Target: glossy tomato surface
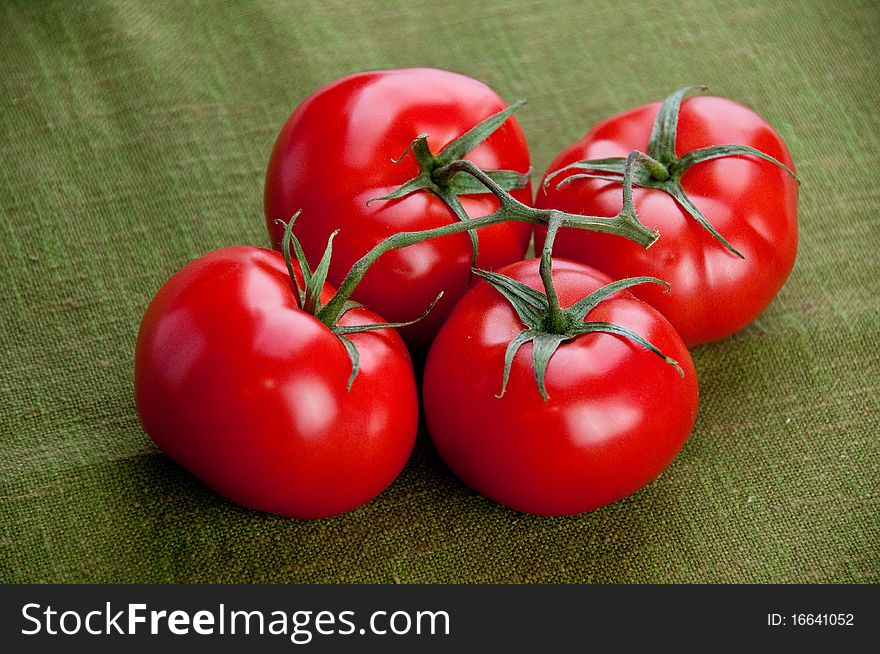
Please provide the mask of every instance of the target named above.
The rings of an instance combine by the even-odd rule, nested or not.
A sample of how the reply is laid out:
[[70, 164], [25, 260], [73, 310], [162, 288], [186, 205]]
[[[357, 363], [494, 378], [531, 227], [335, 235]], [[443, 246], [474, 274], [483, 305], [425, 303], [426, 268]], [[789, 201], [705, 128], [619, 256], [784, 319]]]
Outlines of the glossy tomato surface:
[[[505, 394], [499, 399], [505, 351], [508, 344], [524, 327], [501, 293], [481, 281], [463, 297], [431, 346], [424, 374], [423, 397], [428, 430], [440, 456], [467, 485], [493, 500], [519, 511], [547, 515], [569, 515], [591, 510], [627, 496], [649, 483], [670, 463], [688, 438], [696, 416], [698, 391], [696, 375], [686, 347], [669, 323], [654, 309], [624, 291], [609, 297], [586, 316], [587, 321], [611, 321], [636, 331], [680, 363], [685, 377], [655, 354], [628, 339], [604, 333], [582, 335], [561, 345], [549, 362], [545, 378], [549, 401], [541, 399], [533, 374], [531, 342], [523, 346], [515, 356]], [[610, 281], [605, 275], [578, 262], [554, 260], [553, 276], [562, 307], [569, 306]], [[528, 260], [503, 268], [501, 272], [536, 289], [542, 289], [537, 260]]]
[[[417, 426], [417, 391], [408, 351], [397, 333], [389, 329], [350, 335], [360, 353], [360, 370], [349, 392], [345, 390], [352, 366], [343, 346], [327, 327], [297, 307], [284, 261], [278, 252], [252, 247], [234, 247], [214, 251], [188, 264], [166, 282], [149, 305], [138, 333], [135, 366], [135, 396], [142, 424], [153, 441], [176, 462], [226, 498], [251, 508], [297, 518], [322, 518], [353, 509], [377, 495], [397, 477], [412, 450]], [[382, 320], [363, 308], [344, 314], [341, 324], [368, 324]], [[324, 288], [324, 302], [333, 290]]]
[[[561, 230], [555, 244], [555, 254], [593, 265], [616, 279], [644, 275], [655, 276], [672, 284], [669, 295], [650, 285], [635, 288], [634, 293], [660, 310], [672, 323], [689, 346], [721, 339], [742, 329], [764, 311], [789, 276], [797, 253], [797, 183], [783, 169], [758, 158], [741, 156], [702, 162], [688, 169], [680, 181], [686, 193], [716, 229], [746, 258], [742, 260], [727, 250], [662, 190], [635, 188], [632, 195], [641, 222], [659, 231], [660, 238], [649, 250], [621, 238], [575, 230]], [[676, 144], [676, 155], [709, 145], [740, 144], [755, 147], [794, 169], [792, 159], [782, 139], [765, 120], [746, 107], [719, 97], [694, 97], [682, 102]], [[550, 172], [580, 160], [628, 155], [634, 148], [646, 152], [653, 122], [661, 104], [653, 103], [605, 120], [557, 157], [549, 167]], [[595, 180], [575, 180], [556, 191], [555, 180], [537, 197], [537, 206], [601, 216], [615, 215], [622, 206], [621, 184]], [[543, 232], [536, 229], [536, 246], [543, 244]]]
[[[354, 263], [373, 246], [396, 232], [428, 229], [455, 222], [455, 215], [439, 198], [424, 190], [398, 200], [366, 203], [371, 199], [387, 195], [419, 172], [412, 153], [397, 164], [392, 163], [419, 134], [427, 134], [430, 149], [434, 153], [484, 119], [508, 105], [487, 85], [463, 75], [432, 69], [405, 69], [360, 73], [336, 81], [307, 98], [288, 119], [277, 138], [268, 166], [265, 185], [265, 214], [272, 241], [278, 248], [284, 231], [274, 219], [288, 220], [297, 210], [303, 209], [294, 230], [313, 266], [319, 260], [331, 232], [339, 228], [328, 281], [338, 285]], [[454, 305], [468, 287], [472, 252], [469, 236], [457, 234], [386, 253], [370, 270], [352, 297], [392, 321], [406, 321], [418, 317], [442, 290], [445, 296], [426, 319], [401, 331], [409, 344], [425, 349]], [[515, 118], [511, 118], [466, 157], [484, 169], [504, 169], [527, 172], [530, 165], [525, 137]], [[527, 224], [516, 223], [479, 229], [479, 268], [492, 269], [523, 258], [532, 230]], [[494, 196], [483, 194], [460, 197], [468, 216], [477, 217], [493, 212], [498, 206]], [[512, 193], [521, 201], [531, 204], [530, 187]]]

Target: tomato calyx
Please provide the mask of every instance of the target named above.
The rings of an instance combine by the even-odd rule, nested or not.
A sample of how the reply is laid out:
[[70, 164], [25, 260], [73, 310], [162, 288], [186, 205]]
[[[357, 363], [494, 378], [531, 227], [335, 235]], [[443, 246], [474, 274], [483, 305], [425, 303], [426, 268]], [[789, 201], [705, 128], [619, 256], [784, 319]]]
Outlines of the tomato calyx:
[[[644, 337], [626, 327], [612, 323], [599, 321], [585, 321], [586, 317], [599, 303], [620, 291], [639, 284], [652, 283], [663, 285], [668, 293], [669, 284], [656, 278], [643, 276], [623, 279], [601, 287], [566, 309], [561, 307], [552, 277], [552, 252], [558, 229], [566, 224], [563, 216], [558, 212], [550, 215], [547, 222], [547, 234], [540, 259], [539, 270], [544, 288], [543, 293], [507, 276], [495, 272], [474, 269], [473, 273], [487, 282], [504, 296], [526, 328], [510, 341], [505, 353], [501, 392], [496, 397], [501, 398], [505, 393], [514, 356], [525, 343], [532, 342], [533, 369], [538, 390], [545, 402], [549, 399], [545, 384], [546, 371], [551, 357], [562, 343], [584, 334], [602, 332], [628, 338], [659, 356], [683, 375], [683, 370], [677, 361], [666, 355]], [[635, 214], [631, 193], [633, 172], [637, 158], [634, 152], [628, 157], [625, 169], [623, 212]]]
[[[653, 125], [646, 154], [636, 150], [639, 166], [633, 173], [633, 182], [636, 186], [661, 190], [675, 199], [682, 208], [730, 252], [741, 259], [745, 257], [719, 233], [686, 194], [681, 184], [681, 178], [688, 169], [697, 164], [710, 160], [734, 156], [753, 156], [769, 162], [783, 169], [795, 180], [799, 181], [795, 173], [784, 164], [768, 154], [749, 146], [732, 144], [711, 146], [696, 149], [677, 157], [675, 151], [679, 113], [683, 97], [690, 92], [705, 92], [709, 88], [705, 86], [690, 86], [678, 90], [664, 100]], [[589, 178], [622, 183], [627, 159], [621, 156], [575, 162], [553, 172], [545, 178], [544, 187], [560, 175], [567, 175], [556, 185], [557, 189], [575, 180]]]
[[[300, 309], [324, 323], [343, 345], [350, 360], [352, 366], [345, 390], [349, 391], [358, 373], [360, 356], [356, 346], [348, 336], [355, 333], [390, 328], [398, 328], [412, 325], [426, 317], [444, 294], [439, 294], [421, 316], [409, 321], [376, 323], [361, 325], [339, 325], [338, 320], [348, 311], [363, 305], [347, 298], [338, 314], [329, 320], [320, 299], [321, 293], [327, 280], [332, 254], [332, 243], [339, 230], [334, 231], [330, 236], [321, 259], [315, 268], [311, 270], [300, 242], [293, 233], [293, 226], [301, 211], [297, 211], [287, 223], [277, 219], [276, 223], [284, 227], [284, 235], [282, 241], [282, 253], [292, 284], [294, 296]], [[291, 250], [303, 277], [303, 285], [301, 286], [295, 273]]]
[[[469, 217], [459, 201], [459, 195], [486, 194], [485, 186], [466, 173], [450, 175], [443, 173], [449, 164], [464, 157], [499, 128], [512, 114], [525, 104], [525, 100], [519, 100], [505, 109], [490, 116], [450, 142], [436, 155], [431, 152], [427, 142], [428, 134], [419, 134], [397, 159], [392, 159], [392, 163], [398, 164], [411, 152], [417, 162], [419, 173], [388, 195], [371, 199], [366, 203], [399, 199], [417, 191], [427, 191], [433, 193], [445, 203], [460, 221], [468, 221]], [[508, 170], [484, 170], [485, 174], [506, 191], [522, 189], [529, 183], [530, 171], [524, 173]], [[479, 247], [476, 231], [468, 231], [472, 246], [472, 265], [476, 265]]]
[[510, 302], [520, 319], [527, 327], [516, 336], [508, 345], [505, 356], [501, 391], [496, 397], [501, 398], [505, 394], [513, 360], [520, 347], [531, 341], [533, 345], [533, 367], [538, 390], [544, 400], [550, 400], [545, 385], [546, 370], [551, 357], [562, 343], [584, 334], [602, 332], [616, 335], [630, 339], [656, 354], [673, 367], [683, 376], [683, 370], [676, 360], [666, 355], [649, 341], [634, 331], [614, 323], [595, 321], [584, 322], [584, 318], [599, 302], [624, 289], [643, 283], [655, 283], [669, 287], [664, 281], [651, 277], [638, 277], [623, 279], [601, 287], [573, 306], [561, 312], [565, 319], [565, 326], [560, 329], [560, 333], [548, 331], [547, 318], [550, 312], [548, 299], [546, 295], [508, 277], [490, 271], [474, 270], [474, 274], [488, 282]]

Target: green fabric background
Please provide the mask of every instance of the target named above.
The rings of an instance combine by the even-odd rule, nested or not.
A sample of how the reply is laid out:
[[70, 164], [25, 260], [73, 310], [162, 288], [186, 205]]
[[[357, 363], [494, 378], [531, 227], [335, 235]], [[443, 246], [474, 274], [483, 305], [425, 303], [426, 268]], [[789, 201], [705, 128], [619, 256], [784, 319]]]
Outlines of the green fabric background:
[[[394, 582], [880, 582], [880, 522], [877, 517], [880, 362], [878, 155], [880, 124], [880, 6], [875, 2], [667, 2], [400, 2], [255, 3], [0, 3], [0, 181], [2, 292], [0, 317], [0, 579], [7, 582]], [[313, 90], [341, 75], [365, 69], [416, 65], [444, 67], [485, 80], [507, 99], [529, 98], [521, 117], [539, 174], [557, 152], [602, 118], [690, 83], [707, 83], [716, 92], [750, 105], [775, 125], [788, 143], [801, 175], [801, 245], [795, 272], [768, 311], [743, 333], [693, 352], [701, 381], [701, 410], [691, 441], [659, 480], [633, 497], [577, 518], [550, 519], [517, 514], [474, 495], [447, 472], [423, 435], [403, 476], [379, 498], [351, 514], [317, 523], [287, 520], [234, 507], [196, 482], [155, 449], [138, 424], [132, 397], [132, 354], [139, 319], [153, 294], [169, 275], [200, 253], [229, 244], [266, 244], [261, 207], [263, 172], [276, 132], [294, 106]]]

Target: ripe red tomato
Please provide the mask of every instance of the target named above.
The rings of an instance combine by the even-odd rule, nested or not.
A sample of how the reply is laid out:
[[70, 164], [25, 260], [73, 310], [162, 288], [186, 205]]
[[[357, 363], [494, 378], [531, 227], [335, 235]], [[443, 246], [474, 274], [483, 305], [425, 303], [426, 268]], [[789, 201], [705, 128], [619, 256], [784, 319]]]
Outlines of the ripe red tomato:
[[[658, 242], [648, 250], [616, 237], [568, 229], [560, 231], [555, 248], [556, 255], [585, 262], [617, 278], [646, 275], [669, 281], [672, 292], [665, 294], [655, 286], [640, 286], [633, 293], [659, 309], [672, 323], [689, 346], [724, 338], [748, 325], [768, 306], [791, 272], [797, 252], [797, 182], [779, 166], [753, 156], [738, 156], [704, 161], [687, 169], [680, 181], [686, 194], [721, 235], [745, 257], [740, 259], [721, 244], [665, 192], [652, 188], [633, 188], [633, 196], [640, 221], [661, 233]], [[781, 138], [766, 121], [748, 108], [720, 97], [695, 97], [682, 102], [675, 145], [676, 156], [711, 145], [738, 144], [754, 147], [793, 168], [792, 158]], [[660, 102], [643, 106], [605, 120], [557, 157], [547, 170], [551, 172], [577, 161], [626, 156], [633, 150], [646, 151]], [[596, 215], [614, 215], [621, 207], [620, 184], [594, 179], [578, 179], [556, 189], [560, 176], [538, 195], [536, 206]], [[544, 231], [536, 228], [536, 245], [540, 249]]]
[[[360, 367], [349, 392], [345, 389], [353, 366], [342, 343], [323, 323], [298, 308], [285, 262], [279, 252], [250, 247], [231, 247], [209, 253], [192, 262], [170, 278], [153, 299], [143, 319], [137, 341], [135, 367], [135, 393], [138, 412], [146, 432], [173, 460], [225, 497], [244, 506], [295, 518], [322, 518], [353, 509], [377, 495], [399, 475], [413, 447], [417, 424], [417, 394], [411, 362], [405, 345], [395, 330], [385, 329], [348, 335], [360, 352]], [[381, 322], [374, 313], [358, 307], [342, 315], [342, 326]], [[322, 301], [327, 301], [333, 290], [325, 284]]]
[[[297, 210], [303, 210], [294, 230], [313, 266], [320, 258], [330, 233], [339, 228], [328, 280], [338, 286], [353, 264], [374, 245], [395, 232], [421, 230], [455, 222], [456, 216], [443, 201], [429, 191], [420, 191], [399, 200], [366, 202], [386, 195], [417, 174], [418, 168], [411, 153], [395, 165], [391, 160], [399, 157], [419, 134], [427, 134], [431, 152], [438, 153], [446, 144], [507, 105], [484, 83], [455, 73], [431, 69], [406, 69], [359, 73], [334, 82], [307, 98], [288, 119], [277, 138], [268, 166], [265, 185], [265, 214], [273, 244], [278, 248], [284, 231], [274, 219], [288, 220]], [[468, 286], [473, 247], [467, 234], [455, 234], [425, 242], [383, 255], [366, 276], [352, 297], [391, 321], [406, 321], [420, 315], [442, 290], [446, 294], [427, 318], [400, 331], [414, 348], [425, 348]], [[529, 155], [523, 131], [513, 117], [466, 156], [484, 169], [529, 170]], [[528, 224], [511, 223], [479, 229], [479, 268], [492, 269], [523, 258], [532, 231]], [[490, 194], [459, 196], [469, 217], [483, 216], [497, 209], [498, 201]], [[531, 205], [530, 186], [511, 193], [519, 200]]]
[[[655, 310], [624, 290], [599, 303], [586, 317], [591, 321], [608, 321], [634, 330], [680, 364], [684, 376], [649, 350], [625, 338], [605, 333], [583, 334], [563, 343], [551, 358], [544, 378], [549, 399], [543, 400], [536, 386], [530, 343], [522, 346], [514, 357], [506, 390], [499, 399], [507, 344], [524, 328], [512, 306], [490, 284], [479, 282], [463, 297], [437, 336], [429, 352], [424, 373], [423, 398], [428, 430], [440, 456], [465, 483], [489, 498], [517, 510], [546, 515], [569, 515], [591, 510], [627, 496], [652, 481], [669, 464], [686, 441], [696, 417], [698, 390], [696, 375], [686, 347], [671, 325]], [[610, 281], [605, 275], [578, 262], [555, 260], [553, 278], [562, 307], [568, 307]], [[535, 289], [543, 289], [536, 259], [510, 265], [498, 271]]]

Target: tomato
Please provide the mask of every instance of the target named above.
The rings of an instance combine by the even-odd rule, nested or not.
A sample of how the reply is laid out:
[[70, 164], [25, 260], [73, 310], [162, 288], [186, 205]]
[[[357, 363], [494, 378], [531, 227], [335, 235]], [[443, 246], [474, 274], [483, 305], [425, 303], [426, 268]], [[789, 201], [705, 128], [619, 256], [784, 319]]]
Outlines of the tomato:
[[[584, 320], [611, 322], [637, 332], [679, 363], [683, 374], [640, 344], [609, 333], [582, 334], [562, 343], [549, 360], [544, 381], [549, 399], [544, 400], [536, 386], [531, 343], [524, 344], [514, 355], [506, 388], [500, 398], [505, 355], [509, 343], [523, 330], [523, 323], [507, 300], [492, 286], [480, 281], [461, 300], [433, 342], [424, 370], [423, 397], [427, 428], [439, 454], [457, 476], [477, 492], [518, 511], [548, 515], [569, 515], [591, 510], [627, 496], [649, 483], [669, 464], [686, 441], [696, 417], [698, 390], [696, 375], [685, 344], [661, 314], [626, 291], [615, 293], [592, 309]], [[610, 281], [604, 274], [577, 262], [558, 259], [551, 272], [561, 306], [568, 307]], [[542, 288], [536, 259], [508, 265], [499, 272], [534, 289]]]
[[[782, 168], [752, 155], [705, 160], [687, 169], [679, 181], [686, 194], [715, 229], [744, 257], [740, 259], [706, 230], [673, 197], [655, 188], [634, 188], [633, 195], [638, 216], [645, 225], [660, 232], [660, 239], [648, 251], [617, 237], [567, 229], [559, 233], [555, 254], [584, 262], [617, 278], [650, 274], [672, 284], [669, 295], [650, 285], [633, 290], [635, 294], [660, 310], [676, 328], [689, 346], [724, 338], [748, 325], [767, 307], [791, 273], [797, 250], [797, 182]], [[782, 139], [765, 120], [741, 104], [719, 97], [694, 97], [681, 103], [677, 133], [672, 139], [676, 157], [709, 145], [738, 144], [750, 146], [793, 168], [792, 159]], [[654, 102], [603, 121], [554, 160], [548, 169], [551, 173], [577, 161], [626, 156], [633, 150], [647, 151], [652, 127], [661, 105]], [[576, 179], [558, 189], [559, 175], [538, 196], [536, 206], [597, 215], [613, 215], [621, 206], [620, 184], [596, 179]], [[540, 248], [544, 232], [536, 228], [536, 246]]]
[[[300, 309], [281, 253], [253, 247], [231, 247], [211, 252], [192, 262], [170, 278], [149, 304], [138, 334], [135, 363], [135, 397], [140, 420], [151, 439], [176, 462], [226, 498], [247, 507], [297, 518], [322, 518], [353, 509], [377, 495], [399, 475], [413, 447], [417, 424], [417, 392], [411, 362], [403, 341], [392, 328], [348, 335], [360, 354], [359, 372], [346, 392], [352, 366], [343, 344], [328, 327]], [[340, 325], [359, 325], [379, 322], [376, 315], [362, 307], [344, 313]], [[326, 284], [320, 297], [326, 302], [333, 290]]]
[[[434, 193], [422, 190], [397, 200], [366, 202], [390, 193], [419, 172], [413, 153], [394, 163], [419, 134], [428, 134], [428, 145], [434, 153], [487, 117], [504, 109], [506, 105], [486, 84], [456, 73], [431, 69], [404, 69], [360, 73], [338, 80], [307, 98], [290, 116], [278, 136], [268, 164], [265, 185], [265, 216], [274, 247], [280, 246], [283, 230], [274, 219], [286, 220], [301, 208], [302, 214], [294, 229], [312, 265], [320, 258], [330, 233], [339, 228], [328, 280], [337, 286], [352, 266], [369, 248], [394, 233], [432, 228], [458, 220], [452, 210]], [[473, 247], [467, 234], [454, 234], [384, 254], [366, 276], [352, 297], [391, 321], [409, 320], [421, 314], [442, 290], [446, 295], [424, 321], [400, 331], [414, 348], [426, 348], [456, 302], [469, 286]], [[511, 117], [466, 157], [483, 168], [528, 172], [530, 165], [526, 140], [517, 121]], [[531, 235], [531, 227], [520, 222], [479, 228], [479, 267], [492, 269], [523, 258]], [[499, 207], [491, 193], [458, 196], [469, 217], [487, 215]], [[528, 186], [511, 194], [521, 201], [531, 205], [531, 191]]]

